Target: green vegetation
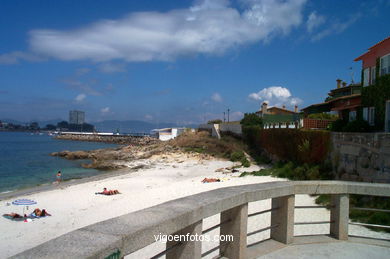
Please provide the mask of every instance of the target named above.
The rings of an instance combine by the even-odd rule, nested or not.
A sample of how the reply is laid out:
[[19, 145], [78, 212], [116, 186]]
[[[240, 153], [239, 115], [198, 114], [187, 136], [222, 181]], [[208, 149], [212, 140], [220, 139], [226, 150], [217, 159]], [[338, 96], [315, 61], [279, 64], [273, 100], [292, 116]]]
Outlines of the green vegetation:
[[336, 132], [369, 132], [372, 130], [370, 126], [367, 121], [365, 121], [359, 118], [359, 119], [349, 122], [339, 119], [330, 124], [330, 130]]
[[[352, 209], [353, 207], [368, 208], [372, 208], [390, 210], [390, 200], [386, 197], [382, 197], [355, 195], [350, 195], [350, 205], [351, 207], [349, 217], [354, 221], [371, 224], [387, 225], [390, 226], [390, 213], [382, 212], [367, 211], [357, 210]], [[317, 204], [326, 205], [330, 205], [330, 195], [319, 195], [315, 201]], [[386, 229], [370, 228], [376, 230], [384, 231], [390, 233], [390, 230]]]
[[232, 153], [230, 157], [230, 160], [234, 162], [238, 161], [241, 162], [242, 166], [244, 167], [248, 167], [250, 166], [250, 162], [249, 161], [246, 157], [244, 152], [242, 151], [236, 151]]
[[255, 113], [246, 113], [245, 112], [244, 117], [240, 122], [240, 124], [244, 127], [253, 126], [257, 126], [262, 127], [263, 123], [262, 118], [261, 118]]
[[209, 124], [221, 124], [222, 122], [222, 120], [220, 119], [216, 119], [214, 120], [210, 120], [206, 123]]
[[330, 120], [336, 120], [338, 117], [338, 115], [327, 113], [312, 113], [314, 114], [310, 114], [309, 113], [308, 118], [313, 119]]
[[310, 164], [297, 165], [291, 162], [287, 163], [277, 163], [271, 168], [253, 172], [243, 172], [240, 176], [252, 175], [257, 176], [265, 176], [267, 175], [282, 178], [286, 178], [292, 180], [328, 180], [333, 178], [330, 172], [329, 167], [317, 165], [308, 165]]
[[331, 123], [329, 129], [334, 132], [342, 132], [344, 128], [348, 122], [344, 120], [340, 119], [337, 120]]
[[390, 100], [390, 74], [382, 76], [376, 78], [376, 82], [372, 85], [367, 87], [363, 87], [362, 92], [362, 105], [365, 107], [375, 107], [375, 120], [376, 130], [384, 130], [385, 112], [385, 106], [386, 100]]
[[347, 123], [343, 128], [343, 132], [370, 132], [371, 130], [370, 126], [367, 121], [361, 120], [363, 119], [359, 119]]

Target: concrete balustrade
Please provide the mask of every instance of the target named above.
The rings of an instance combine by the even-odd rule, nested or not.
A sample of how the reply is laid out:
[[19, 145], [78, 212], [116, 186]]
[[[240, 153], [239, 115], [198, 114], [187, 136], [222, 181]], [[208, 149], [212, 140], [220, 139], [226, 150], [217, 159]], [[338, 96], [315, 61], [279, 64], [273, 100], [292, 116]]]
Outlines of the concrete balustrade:
[[295, 195], [287, 195], [289, 196], [284, 196], [272, 199], [272, 207], [273, 211], [271, 213], [271, 226], [276, 226], [271, 229], [271, 238], [282, 243], [287, 244], [292, 243], [294, 234], [294, 215], [295, 199]]
[[226, 235], [224, 236], [233, 235], [233, 241], [225, 241], [221, 242], [220, 247], [220, 255], [227, 258], [245, 258], [245, 254], [247, 245], [247, 233], [248, 211], [248, 204], [247, 203], [222, 212], [221, 215], [221, 222], [225, 222], [220, 226], [220, 235]]
[[[94, 224], [71, 232], [16, 255], [12, 258], [53, 258], [53, 254], [57, 258], [104, 258], [119, 250], [122, 256], [132, 253], [155, 242], [154, 235], [165, 234], [193, 235], [202, 233], [202, 219], [221, 213], [220, 235], [233, 235], [233, 241], [220, 242], [220, 255], [227, 258], [247, 258], [247, 237], [248, 203], [272, 198], [271, 223], [271, 239], [287, 245], [294, 241], [294, 210], [296, 194], [331, 194], [332, 198], [330, 232], [333, 237], [342, 240], [348, 239], [349, 194], [369, 195], [390, 197], [390, 184], [378, 184], [335, 181], [284, 181], [277, 182], [230, 187], [218, 189], [174, 200], [149, 208]], [[179, 242], [167, 242], [166, 258], [201, 258], [201, 243], [197, 241]], [[262, 255], [260, 251], [257, 255]]]

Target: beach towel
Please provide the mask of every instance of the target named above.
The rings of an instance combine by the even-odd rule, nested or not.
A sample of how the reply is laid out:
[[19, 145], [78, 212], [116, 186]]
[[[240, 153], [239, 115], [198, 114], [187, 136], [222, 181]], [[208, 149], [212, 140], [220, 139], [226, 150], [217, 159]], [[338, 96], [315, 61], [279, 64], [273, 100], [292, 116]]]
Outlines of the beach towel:
[[111, 193], [113, 194], [105, 193], [107, 194], [101, 193], [95, 193], [96, 195], [100, 194], [101, 195], [110, 196], [119, 194], [121, 193]]
[[32, 218], [30, 219], [37, 218], [41, 218], [48, 217], [48, 215], [43, 216], [39, 216], [37, 215], [33, 212], [34, 213], [29, 214], [28, 218]]
[[19, 218], [15, 218], [11, 216], [7, 215], [3, 215], [4, 218], [9, 219], [15, 221], [23, 221], [26, 219], [23, 217]]

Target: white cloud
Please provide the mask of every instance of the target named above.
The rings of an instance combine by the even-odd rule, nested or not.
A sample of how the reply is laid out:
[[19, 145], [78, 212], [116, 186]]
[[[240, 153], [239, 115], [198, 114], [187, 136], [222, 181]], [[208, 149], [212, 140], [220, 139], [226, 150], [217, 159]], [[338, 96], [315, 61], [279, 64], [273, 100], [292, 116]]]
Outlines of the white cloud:
[[125, 68], [124, 64], [106, 63], [103, 64], [99, 66], [99, 70], [104, 73], [111, 74], [113, 73], [124, 72], [126, 71]]
[[88, 82], [83, 82], [77, 79], [67, 78], [63, 79], [60, 81], [65, 84], [68, 87], [85, 93], [89, 95], [98, 96], [102, 95], [102, 93], [94, 88], [97, 82], [96, 80], [91, 80]]
[[260, 101], [265, 102], [272, 106], [280, 106], [284, 105], [293, 106], [298, 105], [302, 103], [302, 100], [296, 97], [292, 97], [291, 92], [286, 88], [279, 86], [270, 86], [272, 87], [265, 88], [258, 92], [249, 94], [249, 98], [256, 101]]
[[172, 10], [168, 12], [139, 12], [131, 13], [122, 19], [112, 20], [102, 20], [70, 31], [39, 29], [30, 31], [30, 37], [29, 42], [31, 51], [43, 56], [64, 60], [79, 60], [106, 61], [122, 59], [128, 62], [151, 61], [155, 60], [168, 61], [184, 56], [202, 54], [220, 54], [231, 48], [260, 41], [266, 41], [275, 36], [288, 33], [295, 27], [302, 23], [302, 10], [307, 0], [245, 0], [245, 8], [242, 12], [230, 6], [228, 0], [204, 0], [198, 1], [190, 8]]
[[80, 94], [76, 96], [75, 101], [80, 102], [82, 102], [86, 97], [86, 95], [84, 94]]
[[100, 109], [101, 115], [106, 115], [110, 113], [110, 108], [108, 107], [104, 107], [106, 108], [102, 108], [101, 111]]
[[214, 93], [211, 97], [211, 99], [215, 102], [219, 102], [220, 104], [223, 100], [220, 94], [218, 93]]
[[333, 34], [339, 34], [343, 32], [356, 22], [361, 16], [360, 14], [356, 14], [352, 16], [347, 20], [342, 22], [338, 21], [334, 22], [325, 29], [321, 31], [314, 35], [311, 39], [313, 41], [317, 41], [322, 39]]
[[43, 58], [31, 53], [28, 53], [19, 51], [15, 51], [13, 52], [2, 54], [0, 56], [0, 64], [16, 64], [23, 60], [25, 61], [34, 62], [42, 61], [44, 60]]
[[307, 30], [308, 32], [312, 32], [312, 31], [320, 26], [325, 23], [325, 16], [319, 15], [314, 11], [315, 12], [310, 13], [310, 15], [308, 17], [307, 24], [306, 22]]
[[230, 117], [229, 120], [232, 121], [236, 121], [240, 120], [244, 117], [244, 113], [239, 111], [235, 111], [237, 112], [232, 112], [229, 117]]

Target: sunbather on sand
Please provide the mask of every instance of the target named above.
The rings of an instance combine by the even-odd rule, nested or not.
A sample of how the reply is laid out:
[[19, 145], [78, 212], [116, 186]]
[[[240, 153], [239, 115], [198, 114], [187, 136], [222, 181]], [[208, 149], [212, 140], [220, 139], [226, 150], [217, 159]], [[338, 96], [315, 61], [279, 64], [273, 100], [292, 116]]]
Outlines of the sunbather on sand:
[[220, 182], [221, 180], [217, 178], [204, 178], [202, 181], [202, 183], [207, 183], [216, 182]]
[[51, 216], [51, 214], [49, 214], [44, 208], [42, 211], [38, 208], [36, 208], [31, 215], [31, 216], [36, 217], [40, 217]]
[[[13, 219], [23, 218], [24, 217], [16, 213], [10, 213], [8, 214], [3, 214], [4, 217], [9, 217]], [[26, 218], [26, 215], [25, 216]]]
[[105, 188], [104, 187], [103, 192], [98, 192], [94, 194], [98, 194], [109, 195], [119, 194], [121, 193], [117, 190], [107, 190], [107, 188]]

